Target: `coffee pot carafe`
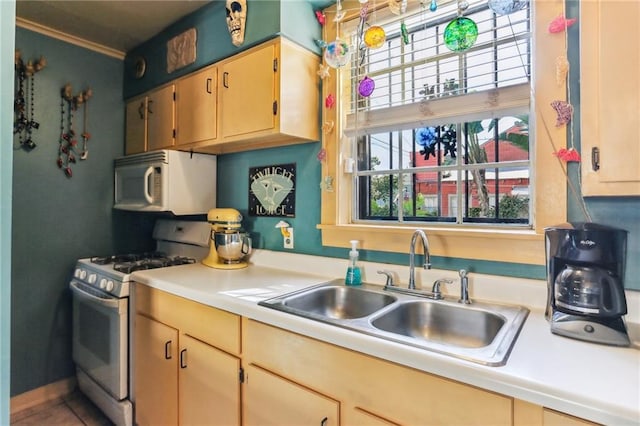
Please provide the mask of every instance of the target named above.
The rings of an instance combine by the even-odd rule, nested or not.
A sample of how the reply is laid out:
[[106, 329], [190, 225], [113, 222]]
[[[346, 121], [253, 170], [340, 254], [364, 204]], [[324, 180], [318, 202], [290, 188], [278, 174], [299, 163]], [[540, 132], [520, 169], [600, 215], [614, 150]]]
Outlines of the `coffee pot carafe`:
[[547, 276], [548, 298], [545, 316], [550, 323], [551, 331], [555, 334], [593, 342], [622, 346], [630, 345], [625, 325], [622, 317], [628, 312], [624, 290], [624, 274], [626, 251], [626, 231], [592, 223], [572, 223], [545, 229], [545, 241], [547, 264]]
[[207, 266], [219, 269], [240, 269], [248, 266], [247, 259], [251, 252], [252, 248], [252, 243], [248, 233], [244, 232], [241, 227], [242, 215], [237, 210], [229, 208], [217, 208], [209, 211], [207, 217], [208, 222], [211, 224], [211, 237], [209, 255], [201, 262]]
[[554, 286], [556, 307], [567, 312], [582, 315], [602, 317], [612, 317], [624, 315], [626, 311], [626, 304], [623, 287], [619, 280], [611, 271], [599, 267], [568, 265], [556, 276]]

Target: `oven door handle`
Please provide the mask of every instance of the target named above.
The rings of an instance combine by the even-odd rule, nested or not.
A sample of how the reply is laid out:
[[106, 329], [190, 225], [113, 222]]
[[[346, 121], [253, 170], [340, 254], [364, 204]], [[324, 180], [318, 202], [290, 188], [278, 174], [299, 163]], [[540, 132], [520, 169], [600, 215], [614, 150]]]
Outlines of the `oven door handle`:
[[119, 304], [119, 299], [113, 297], [103, 298], [98, 297], [90, 294], [84, 291], [75, 280], [70, 283], [70, 288], [75, 295], [82, 299], [100, 304], [102, 306], [109, 308], [118, 308]]

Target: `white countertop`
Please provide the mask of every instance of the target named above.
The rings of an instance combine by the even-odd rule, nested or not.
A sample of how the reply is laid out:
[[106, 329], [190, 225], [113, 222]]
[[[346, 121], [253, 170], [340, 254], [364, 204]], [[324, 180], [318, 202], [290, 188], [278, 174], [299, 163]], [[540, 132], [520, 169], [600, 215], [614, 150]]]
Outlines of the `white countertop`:
[[[621, 348], [583, 342], [552, 334], [544, 317], [544, 305], [546, 301], [546, 283], [536, 280], [470, 274], [470, 298], [516, 303], [528, 307], [530, 312], [505, 366], [489, 367], [358, 333], [257, 305], [258, 301], [342, 276], [346, 269], [346, 260], [257, 250], [252, 256], [252, 265], [242, 270], [218, 270], [198, 264], [134, 272], [134, 280], [179, 296], [347, 348], [530, 402], [600, 423], [612, 425], [640, 425], [640, 351], [632, 348]], [[383, 278], [375, 274], [378, 269], [389, 269], [398, 273], [401, 283], [406, 283], [407, 266], [362, 262], [364, 281], [382, 285]], [[625, 321], [636, 321], [640, 311], [640, 292], [626, 292], [629, 311]], [[418, 284], [442, 277], [457, 278], [456, 271], [420, 271], [416, 273]], [[445, 294], [456, 295], [457, 284], [445, 288]]]

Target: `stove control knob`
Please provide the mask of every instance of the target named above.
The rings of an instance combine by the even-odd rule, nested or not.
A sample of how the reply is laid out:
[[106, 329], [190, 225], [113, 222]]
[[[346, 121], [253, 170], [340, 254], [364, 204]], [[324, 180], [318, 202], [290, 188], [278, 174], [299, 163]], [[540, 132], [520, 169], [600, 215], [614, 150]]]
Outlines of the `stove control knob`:
[[105, 289], [106, 288], [107, 280], [104, 278], [102, 278], [99, 283], [99, 287], [102, 289]]
[[111, 290], [112, 292], [115, 286], [113, 281], [112, 280], [108, 280], [106, 284], [106, 290], [110, 292]]
[[87, 271], [85, 270], [81, 270], [80, 273], [80, 279], [84, 280], [85, 279], [87, 275]]
[[97, 276], [94, 272], [93, 274], [90, 274], [88, 278], [88, 282], [91, 284], [94, 284], [97, 280]]
[[80, 268], [76, 268], [74, 272], [74, 277], [76, 278], [80, 278], [81, 270]]

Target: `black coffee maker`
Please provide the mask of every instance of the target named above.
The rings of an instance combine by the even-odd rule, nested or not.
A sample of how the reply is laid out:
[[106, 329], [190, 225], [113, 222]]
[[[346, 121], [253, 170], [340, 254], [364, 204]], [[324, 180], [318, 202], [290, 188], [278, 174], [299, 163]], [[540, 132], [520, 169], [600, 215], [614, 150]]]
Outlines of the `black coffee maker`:
[[546, 252], [548, 297], [545, 317], [550, 323], [552, 333], [582, 340], [618, 346], [628, 346], [630, 342], [622, 316], [628, 312], [624, 290], [624, 278], [627, 231], [593, 223], [568, 223], [545, 229], [545, 246]]

